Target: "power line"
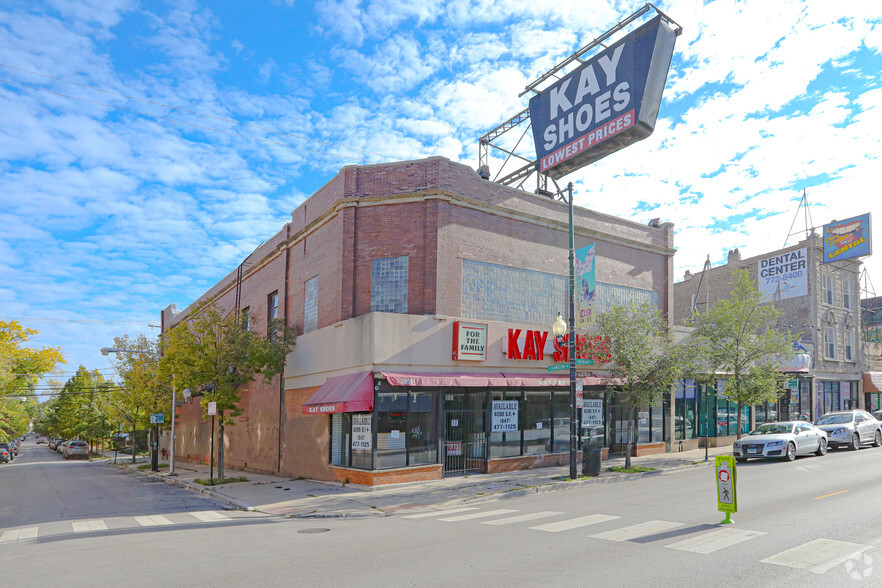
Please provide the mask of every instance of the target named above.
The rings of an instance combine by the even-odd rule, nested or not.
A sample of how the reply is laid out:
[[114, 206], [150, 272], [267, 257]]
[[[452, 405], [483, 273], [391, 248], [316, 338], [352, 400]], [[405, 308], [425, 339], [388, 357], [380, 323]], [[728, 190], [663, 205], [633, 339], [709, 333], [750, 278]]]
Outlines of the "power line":
[[195, 128], [262, 142], [279, 146], [293, 151], [302, 150], [361, 163], [361, 159], [322, 151], [305, 147], [298, 147], [282, 142], [247, 135], [183, 121], [163, 116], [154, 115], [130, 109], [111, 105], [54, 91], [0, 78], [0, 82], [26, 88], [107, 108], [156, 119], [163, 120]]
[[191, 110], [112, 91], [86, 84], [71, 81], [61, 78], [1, 63], [0, 67], [11, 69], [72, 85], [94, 90], [108, 94], [142, 102], [191, 114], [202, 117], [252, 128], [273, 133], [325, 144], [336, 148], [380, 157], [388, 159], [393, 159], [383, 154], [340, 145], [327, 141], [316, 139], [293, 133], [280, 131], [250, 123], [246, 123], [233, 119], [206, 114]]
[[[145, 326], [144, 322], [128, 321], [98, 320], [76, 319], [62, 319], [44, 318], [26, 317], [0, 316], [0, 319], [17, 320], [23, 320], [43, 322], [79, 323], [94, 324], [127, 324]], [[156, 327], [146, 322], [146, 326], [151, 327]]]

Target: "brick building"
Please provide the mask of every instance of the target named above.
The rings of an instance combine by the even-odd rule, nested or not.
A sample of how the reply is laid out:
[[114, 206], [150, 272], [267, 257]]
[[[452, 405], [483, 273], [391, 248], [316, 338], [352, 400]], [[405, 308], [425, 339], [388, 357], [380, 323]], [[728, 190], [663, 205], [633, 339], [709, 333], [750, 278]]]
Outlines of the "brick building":
[[[737, 249], [729, 252], [727, 264], [695, 273], [687, 271], [684, 280], [674, 284], [674, 323], [681, 326], [695, 311], [699, 313], [729, 295], [734, 270], [747, 269], [760, 291], [782, 312], [777, 327], [799, 337], [794, 342], [795, 357], [792, 365], [784, 367], [790, 377], [778, 402], [756, 407], [744, 407], [742, 433], [763, 422], [800, 418], [814, 420], [828, 411], [862, 407], [861, 384], [865, 361], [860, 335], [861, 307], [859, 297], [860, 260], [852, 259], [823, 263], [821, 235], [812, 234], [798, 244], [744, 260]], [[688, 381], [675, 394], [676, 425], [673, 438], [694, 445], [699, 437], [710, 436], [710, 444], [728, 444], [735, 434], [737, 408], [724, 397], [724, 381], [720, 386], [723, 393], [719, 395], [713, 390], [704, 390]]]
[[[568, 216], [566, 203], [483, 180], [469, 167], [438, 157], [414, 161], [345, 168], [293, 212], [291, 221], [199, 299], [215, 299], [222, 308], [246, 310], [250, 329], [266, 329], [267, 318], [282, 317], [299, 332], [296, 347], [288, 357], [284, 374], [271, 383], [253, 382], [242, 392], [242, 417], [226, 430], [225, 463], [230, 467], [371, 485], [429, 479], [467, 470], [491, 472], [567, 462], [569, 447], [569, 372], [549, 370], [556, 344], [549, 330], [559, 311], [566, 315], [568, 274]], [[575, 207], [575, 248], [596, 244], [595, 313], [616, 301], [650, 301], [671, 316], [673, 227], [670, 223], [646, 225]], [[606, 374], [600, 364], [578, 374], [586, 399], [601, 417], [585, 418], [582, 434], [603, 442], [609, 451], [621, 448], [625, 410], [606, 391]], [[202, 462], [209, 460], [209, 426], [194, 398], [179, 411], [176, 456]], [[641, 407], [637, 452], [663, 452], [669, 445], [672, 414], [668, 406]], [[184, 319], [192, 306], [180, 313], [172, 304], [162, 312], [163, 330]], [[498, 415], [504, 413], [509, 424], [501, 425]]]

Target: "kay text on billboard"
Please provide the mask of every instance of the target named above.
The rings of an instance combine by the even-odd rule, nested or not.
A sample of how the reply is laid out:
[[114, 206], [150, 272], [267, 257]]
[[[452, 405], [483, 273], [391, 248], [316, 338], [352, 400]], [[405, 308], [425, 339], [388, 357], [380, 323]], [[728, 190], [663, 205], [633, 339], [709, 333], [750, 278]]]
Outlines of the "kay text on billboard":
[[554, 84], [530, 99], [530, 114], [539, 171], [556, 179], [650, 135], [654, 128], [677, 32], [659, 15], [592, 58]]

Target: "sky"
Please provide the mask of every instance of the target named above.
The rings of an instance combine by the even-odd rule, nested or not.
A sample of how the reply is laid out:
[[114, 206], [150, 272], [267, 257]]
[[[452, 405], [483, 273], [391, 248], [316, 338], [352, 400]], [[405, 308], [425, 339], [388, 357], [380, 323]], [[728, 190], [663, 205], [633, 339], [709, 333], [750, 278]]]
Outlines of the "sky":
[[[478, 168], [478, 138], [527, 107], [529, 94], [518, 97], [529, 83], [645, 4], [607, 0], [448, 0], [254, 0], [247, 2], [99, 0], [4, 0], [0, 5], [0, 320], [16, 320], [41, 332], [30, 344], [61, 348], [67, 359], [62, 381], [80, 366], [110, 372], [110, 363], [98, 352], [120, 334], [157, 336], [161, 309], [174, 302], [181, 310], [232, 270], [259, 244], [282, 228], [295, 208], [345, 166], [441, 156]], [[882, 4], [869, 0], [711, 0], [673, 0], [654, 3], [684, 29], [676, 44], [655, 131], [650, 137], [563, 178], [574, 183], [576, 205], [644, 223], [655, 217], [675, 224], [675, 280], [701, 269], [706, 258], [719, 266], [736, 247], [746, 259], [804, 239], [805, 228], [870, 212], [877, 223], [882, 219], [879, 173], [882, 168]], [[863, 259], [870, 293], [882, 294], [882, 253]], [[489, 163], [494, 177], [504, 162], [495, 155]], [[804, 192], [810, 207], [799, 209]]]

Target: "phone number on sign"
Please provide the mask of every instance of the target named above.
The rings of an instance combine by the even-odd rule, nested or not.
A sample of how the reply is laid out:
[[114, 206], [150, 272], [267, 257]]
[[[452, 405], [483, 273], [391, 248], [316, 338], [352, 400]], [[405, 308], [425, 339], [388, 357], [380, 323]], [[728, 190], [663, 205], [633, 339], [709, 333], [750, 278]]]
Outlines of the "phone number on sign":
[[775, 283], [782, 281], [801, 279], [803, 276], [803, 271], [801, 270], [790, 273], [772, 277], [765, 278], [766, 284]]

